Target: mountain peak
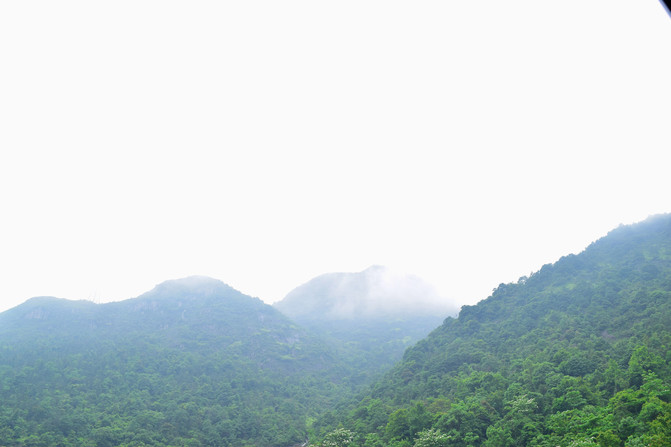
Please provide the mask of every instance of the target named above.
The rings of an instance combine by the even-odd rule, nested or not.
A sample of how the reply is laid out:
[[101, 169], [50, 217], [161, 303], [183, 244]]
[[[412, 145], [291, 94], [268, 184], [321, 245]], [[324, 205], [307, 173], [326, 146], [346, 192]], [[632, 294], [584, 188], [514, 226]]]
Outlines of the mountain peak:
[[446, 316], [456, 312], [456, 307], [438, 294], [434, 287], [416, 276], [395, 272], [384, 266], [374, 265], [360, 272], [350, 273], [330, 273], [321, 275], [294, 289], [281, 301], [276, 303], [276, 307], [294, 318], [311, 315], [330, 320], [386, 317], [417, 315], [437, 315]]
[[182, 297], [193, 296], [208, 297], [218, 295], [229, 295], [233, 294], [238, 295], [240, 292], [221, 281], [210, 277], [196, 275], [177, 279], [167, 280], [157, 285], [150, 291], [145, 293], [137, 298], [153, 298], [165, 296], [168, 297]]

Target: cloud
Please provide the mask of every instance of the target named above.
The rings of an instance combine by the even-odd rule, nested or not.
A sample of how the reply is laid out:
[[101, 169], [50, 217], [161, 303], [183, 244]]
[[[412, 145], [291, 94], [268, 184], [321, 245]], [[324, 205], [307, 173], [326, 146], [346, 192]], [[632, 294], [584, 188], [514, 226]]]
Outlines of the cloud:
[[334, 273], [322, 275], [295, 289], [281, 302], [276, 304], [278, 308], [297, 318], [303, 315], [312, 315], [316, 318], [338, 319], [375, 318], [402, 318], [412, 316], [440, 316], [457, 315], [457, 304], [438, 294], [435, 288], [417, 276], [399, 273], [381, 266], [373, 266], [361, 272], [353, 273]]

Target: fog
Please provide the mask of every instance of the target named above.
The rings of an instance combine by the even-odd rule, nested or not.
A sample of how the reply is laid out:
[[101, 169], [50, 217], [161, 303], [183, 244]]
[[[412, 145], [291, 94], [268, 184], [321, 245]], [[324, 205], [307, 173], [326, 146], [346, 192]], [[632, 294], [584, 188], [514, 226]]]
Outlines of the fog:
[[287, 295], [283, 301], [276, 303], [276, 307], [298, 318], [303, 315], [318, 314], [327, 319], [349, 319], [378, 317], [385, 318], [416, 316], [456, 316], [459, 306], [455, 300], [440, 295], [434, 287], [417, 276], [398, 272], [382, 266], [372, 266], [362, 272], [350, 273], [333, 273], [321, 275], [295, 289]]
[[664, 8], [657, 1], [429, 1], [418, 3], [394, 1], [282, 2], [259, 0], [240, 2], [112, 1], [0, 2], [0, 210], [0, 311], [40, 294], [105, 302], [137, 296], [166, 279], [203, 275], [218, 278], [249, 295], [274, 303], [298, 285], [326, 272], [356, 272], [376, 264], [419, 275], [461, 304], [483, 300], [499, 283], [512, 281], [570, 253], [576, 253], [620, 224], [639, 221], [654, 213], [668, 212], [668, 124], [671, 120], [671, 59], [667, 57], [671, 30]]

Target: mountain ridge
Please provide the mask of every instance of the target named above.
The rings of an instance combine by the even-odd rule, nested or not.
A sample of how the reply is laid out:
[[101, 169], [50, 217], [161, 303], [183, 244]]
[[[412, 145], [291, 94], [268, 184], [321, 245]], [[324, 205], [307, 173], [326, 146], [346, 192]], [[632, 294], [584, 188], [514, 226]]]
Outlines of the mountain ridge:
[[305, 439], [307, 418], [315, 416], [351, 392], [350, 386], [343, 378], [350, 375], [330, 346], [261, 300], [243, 294], [220, 281], [201, 277], [191, 278], [167, 281], [140, 296], [123, 301], [99, 304], [46, 297], [33, 299], [0, 314], [0, 445], [55, 445], [108, 446], [175, 445], [268, 446], [287, 447]]
[[[634, 225], [617, 227], [579, 253], [565, 256], [514, 283], [499, 285], [490, 296], [475, 305], [462, 307], [457, 317], [428, 315], [441, 320], [414, 344], [407, 340], [402, 318], [373, 318], [355, 308], [325, 316], [311, 309], [300, 317], [310, 319], [305, 327], [278, 310], [213, 278], [191, 277], [166, 281], [136, 298], [103, 304], [39, 296], [0, 314], [0, 445], [97, 446], [201, 445], [286, 447], [324, 436], [326, 445], [366, 447], [484, 446], [488, 447], [667, 446], [671, 435], [671, 215], [659, 215]], [[342, 274], [321, 275], [317, 285], [332, 296], [352, 290], [355, 304], [370, 284], [367, 280], [385, 270], [378, 266], [343, 279]], [[349, 406], [343, 402], [387, 366], [391, 347], [401, 360]], [[356, 375], [357, 368], [374, 373]]]
[[335, 420], [349, 428], [355, 445], [395, 447], [410, 447], [414, 445], [513, 447], [518, 446], [566, 447], [573, 446], [667, 446], [671, 440], [671, 280], [671, 215], [657, 215], [635, 225], [617, 227], [576, 255], [567, 255], [515, 283], [501, 284], [489, 297], [475, 305], [463, 307], [457, 318], [446, 318], [443, 324], [406, 351], [403, 358], [355, 404], [346, 408]]

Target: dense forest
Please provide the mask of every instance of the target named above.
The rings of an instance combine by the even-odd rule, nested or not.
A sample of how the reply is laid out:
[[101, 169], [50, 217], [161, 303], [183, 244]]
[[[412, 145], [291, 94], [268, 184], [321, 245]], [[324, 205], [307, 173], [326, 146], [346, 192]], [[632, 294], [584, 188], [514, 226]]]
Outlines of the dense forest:
[[457, 319], [449, 318], [429, 336], [405, 352], [403, 360], [355, 403], [328, 414], [317, 424], [325, 435], [322, 446], [408, 447], [445, 446], [576, 446], [631, 447], [671, 445], [671, 216], [656, 216], [636, 225], [619, 227], [578, 255], [570, 255], [513, 284], [501, 284], [490, 297], [474, 306], [464, 306]]
[[[0, 314], [0, 446], [228, 446], [289, 447], [304, 444], [327, 447], [561, 446], [643, 447], [671, 446], [671, 214], [615, 229], [577, 255], [569, 255], [512, 284], [500, 284], [488, 298], [473, 306], [464, 306], [457, 317], [441, 316], [428, 336], [401, 352], [426, 325], [408, 324], [412, 316], [437, 318], [404, 308], [405, 319], [391, 313], [354, 311], [356, 318], [333, 317], [328, 311], [362, 290], [360, 275], [348, 277], [357, 287], [345, 290], [329, 276], [309, 284], [284, 304], [275, 308], [235, 290], [220, 281], [199, 277], [164, 282], [141, 297], [115, 303], [99, 304], [46, 297], [36, 298]], [[380, 376], [381, 365], [389, 364], [399, 361]]]
[[220, 282], [206, 278], [190, 278], [161, 284], [152, 291], [135, 299], [101, 305], [50, 298], [35, 298], [0, 315], [0, 446], [287, 446], [305, 440], [307, 420], [352, 392], [346, 379], [349, 373], [329, 347], [268, 305], [240, 293]]

